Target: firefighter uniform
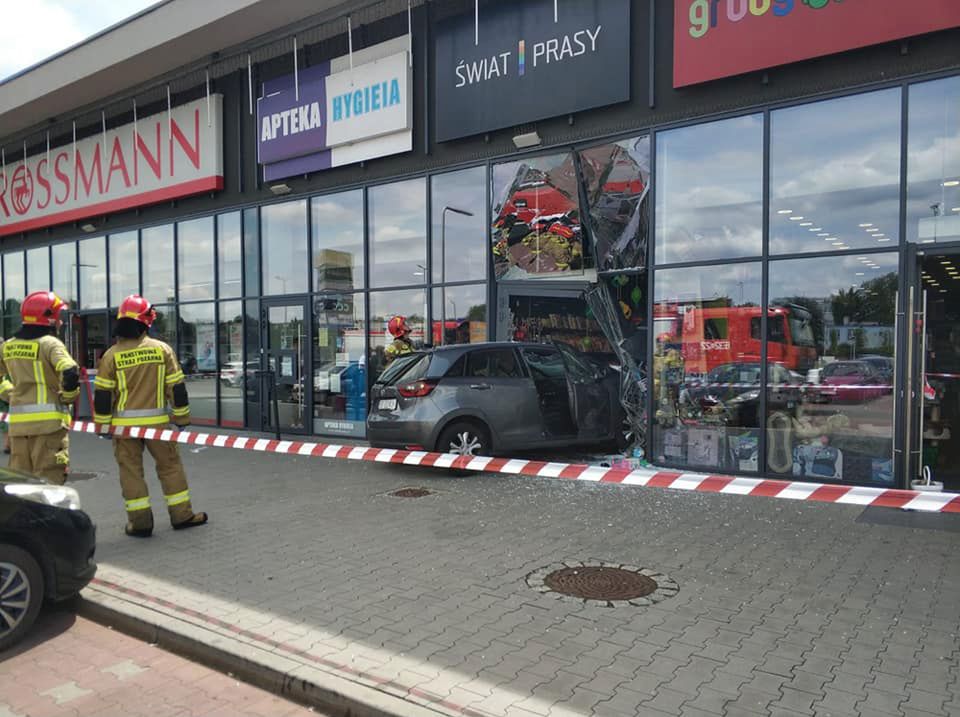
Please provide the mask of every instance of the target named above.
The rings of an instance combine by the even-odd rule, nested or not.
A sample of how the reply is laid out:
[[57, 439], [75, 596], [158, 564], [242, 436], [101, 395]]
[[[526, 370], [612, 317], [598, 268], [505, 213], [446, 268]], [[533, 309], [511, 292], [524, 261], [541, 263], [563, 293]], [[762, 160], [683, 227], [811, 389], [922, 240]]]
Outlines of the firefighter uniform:
[[[137, 338], [120, 338], [101, 358], [95, 382], [95, 421], [99, 426], [162, 428], [171, 422], [180, 426], [189, 424], [190, 414], [183, 372], [171, 347], [165, 343], [143, 334]], [[114, 448], [128, 520], [127, 534], [146, 536], [152, 531], [153, 519], [148, 490], [144, 477], [143, 450], [147, 449], [155, 461], [157, 474], [162, 487], [171, 523], [176, 529], [206, 522], [206, 514], [193, 514], [187, 479], [176, 444], [166, 441], [113, 437]], [[120, 319], [125, 316], [121, 306]]]
[[[34, 292], [23, 302], [24, 327], [19, 334], [29, 334], [31, 338], [15, 338], [4, 341], [0, 347], [0, 375], [8, 376], [0, 385], [0, 398], [9, 403], [9, 430], [11, 445], [10, 468], [39, 476], [61, 485], [65, 482], [69, 461], [68, 429], [72, 418], [69, 406], [79, 396], [79, 373], [77, 363], [72, 359], [63, 343], [44, 328], [57, 325], [64, 303], [51, 292]], [[38, 302], [45, 302], [52, 309], [40, 312], [41, 321], [30, 314], [31, 307]]]
[[406, 318], [398, 315], [392, 318], [388, 323], [388, 332], [395, 337], [393, 342], [386, 347], [384, 351], [387, 366], [400, 356], [411, 353], [415, 350], [413, 345], [408, 337], [411, 332], [410, 328], [406, 322]]

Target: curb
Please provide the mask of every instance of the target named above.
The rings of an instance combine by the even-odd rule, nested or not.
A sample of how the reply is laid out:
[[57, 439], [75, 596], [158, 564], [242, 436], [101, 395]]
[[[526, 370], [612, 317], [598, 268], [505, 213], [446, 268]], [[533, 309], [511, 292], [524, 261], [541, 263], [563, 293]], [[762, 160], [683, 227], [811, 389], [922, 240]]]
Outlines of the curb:
[[232, 639], [152, 609], [113, 596], [91, 584], [83, 592], [76, 605], [77, 614], [94, 622], [157, 646], [165, 650], [228, 675], [280, 697], [315, 709], [330, 717], [437, 717], [440, 713], [412, 702], [351, 681], [240, 640]]

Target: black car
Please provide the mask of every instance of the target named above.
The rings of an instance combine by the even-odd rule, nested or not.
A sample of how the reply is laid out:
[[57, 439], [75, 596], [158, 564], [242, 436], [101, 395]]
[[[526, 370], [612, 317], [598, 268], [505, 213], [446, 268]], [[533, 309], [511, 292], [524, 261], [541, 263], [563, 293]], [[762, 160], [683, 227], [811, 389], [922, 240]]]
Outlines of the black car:
[[367, 426], [369, 442], [375, 447], [434, 451], [467, 455], [491, 455], [526, 450], [577, 445], [614, 443], [622, 440], [623, 412], [619, 400], [619, 374], [566, 345], [501, 342], [446, 346], [397, 358], [373, 385]]
[[[759, 426], [759, 404], [761, 380], [761, 367], [759, 363], [744, 362], [719, 365], [711, 370], [703, 380], [689, 381], [685, 387], [685, 393], [690, 399], [699, 403], [716, 402], [726, 413], [731, 425], [750, 427]], [[767, 405], [770, 410], [790, 410], [805, 399], [806, 392], [801, 380], [780, 364], [769, 363], [767, 377], [768, 384]]]
[[73, 488], [55, 485], [45, 480], [0, 467], [0, 652], [22, 638], [35, 620], [43, 602], [64, 600], [74, 596], [94, 578], [95, 526], [88, 515], [80, 509], [79, 496]]

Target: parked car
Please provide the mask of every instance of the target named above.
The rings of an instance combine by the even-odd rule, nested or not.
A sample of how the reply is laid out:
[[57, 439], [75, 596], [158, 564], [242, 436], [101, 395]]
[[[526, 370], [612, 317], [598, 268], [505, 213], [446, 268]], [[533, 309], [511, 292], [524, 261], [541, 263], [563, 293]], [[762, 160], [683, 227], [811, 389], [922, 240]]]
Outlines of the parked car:
[[875, 355], [861, 356], [859, 359], [869, 364], [873, 367], [879, 376], [885, 381], [892, 384], [894, 376], [895, 366], [893, 359], [891, 357]]
[[245, 379], [254, 378], [254, 373], [259, 367], [259, 361], [244, 362], [240, 361], [232, 361], [224, 364], [220, 371], [220, 381], [224, 387], [233, 388], [240, 388], [244, 386]]
[[445, 346], [398, 358], [384, 371], [373, 386], [367, 423], [368, 439], [374, 447], [439, 451], [471, 456], [564, 446], [614, 443], [622, 436], [623, 414], [619, 401], [619, 375], [564, 344], [502, 343]]
[[[685, 390], [690, 399], [697, 401], [716, 400], [724, 405], [732, 425], [748, 427], [759, 427], [759, 409], [761, 386], [761, 364], [754, 362], [741, 362], [720, 365], [709, 372], [704, 379], [687, 382]], [[800, 377], [780, 364], [769, 363], [767, 374], [768, 390], [767, 402], [768, 410], [791, 409], [805, 398], [806, 390]]]
[[815, 391], [824, 402], [849, 403], [863, 403], [892, 392], [892, 385], [865, 360], [852, 360], [850, 361], [836, 361], [824, 366], [821, 375], [821, 382]]
[[31, 627], [44, 601], [60, 601], [74, 596], [95, 577], [95, 527], [89, 516], [81, 510], [79, 496], [73, 488], [55, 485], [45, 480], [0, 467], [0, 651], [11, 646], [22, 638]]

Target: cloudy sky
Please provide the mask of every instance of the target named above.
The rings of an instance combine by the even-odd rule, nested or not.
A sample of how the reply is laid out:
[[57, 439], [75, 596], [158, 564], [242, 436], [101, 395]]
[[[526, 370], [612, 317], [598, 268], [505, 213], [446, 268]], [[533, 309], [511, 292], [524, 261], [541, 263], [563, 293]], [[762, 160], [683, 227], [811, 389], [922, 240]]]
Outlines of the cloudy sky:
[[8, 77], [151, 5], [156, 4], [157, 0], [29, 0], [22, 2], [4, 1], [4, 21], [0, 25], [0, 79]]

